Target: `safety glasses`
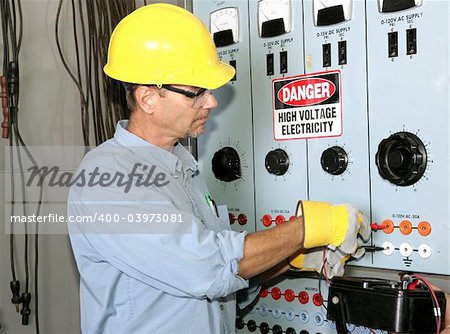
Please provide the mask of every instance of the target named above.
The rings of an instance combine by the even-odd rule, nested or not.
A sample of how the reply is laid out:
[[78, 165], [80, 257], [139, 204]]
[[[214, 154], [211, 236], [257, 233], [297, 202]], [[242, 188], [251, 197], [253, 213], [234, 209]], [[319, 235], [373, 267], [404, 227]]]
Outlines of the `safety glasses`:
[[191, 91], [175, 87], [171, 85], [164, 84], [161, 88], [164, 88], [172, 92], [176, 93], [181, 94], [189, 98], [194, 99], [193, 103], [192, 108], [199, 108], [205, 105], [206, 102], [211, 93], [211, 91], [207, 89], [203, 88], [198, 89], [196, 92]]

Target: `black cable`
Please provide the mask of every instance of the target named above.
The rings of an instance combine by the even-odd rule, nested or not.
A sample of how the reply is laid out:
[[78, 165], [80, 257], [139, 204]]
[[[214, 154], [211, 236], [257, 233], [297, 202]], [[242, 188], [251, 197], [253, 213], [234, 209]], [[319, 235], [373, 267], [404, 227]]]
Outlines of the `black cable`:
[[[24, 171], [21, 149], [23, 149], [33, 165], [37, 167], [37, 163], [31, 154], [22, 138], [20, 132], [18, 116], [19, 88], [19, 54], [22, 41], [23, 31], [23, 20], [21, 0], [13, 0], [10, 7], [8, 0], [1, 0], [0, 6], [2, 21], [2, 33], [4, 48], [4, 55], [3, 72], [6, 73], [7, 83], [7, 95], [8, 107], [10, 112], [9, 123], [9, 127], [11, 130], [9, 138], [10, 150], [11, 186], [11, 216], [14, 216], [15, 200], [15, 189], [16, 187], [14, 175], [14, 145], [16, 150], [20, 175], [23, 211], [24, 215], [27, 216], [27, 206]], [[29, 233], [27, 224], [25, 223], [25, 233], [24, 260], [26, 280], [25, 291], [17, 302], [22, 302], [22, 324], [27, 325], [30, 313], [29, 304], [31, 300], [31, 295], [29, 292], [30, 277], [29, 272]], [[34, 268], [35, 272], [35, 313], [36, 333], [39, 333], [38, 292], [39, 245], [38, 238], [38, 226], [36, 226], [35, 243], [35, 264]], [[15, 268], [14, 245], [14, 227], [11, 219], [10, 251], [11, 261], [12, 283], [17, 284], [18, 290], [20, 290], [20, 283], [17, 279]], [[35, 215], [39, 215], [43, 196], [43, 185], [40, 185], [39, 199]], [[9, 48], [12, 50], [12, 61], [10, 58]], [[18, 1], [16, 6], [14, 1]]]
[[[83, 0], [79, 0], [80, 16], [79, 14], [80, 19], [80, 23], [82, 30], [81, 36], [82, 36], [83, 53], [84, 65], [84, 72], [87, 78], [89, 77], [88, 72], [87, 56], [86, 39], [86, 31], [83, 8], [82, 1]], [[90, 131], [89, 116], [89, 96], [87, 93], [87, 98], [85, 107], [82, 113], [82, 117], [81, 122], [84, 135], [85, 139], [85, 147], [89, 147], [89, 135]], [[76, 45], [78, 45], [78, 38], [76, 34], [74, 38]], [[79, 73], [80, 83], [81, 85], [81, 70]], [[78, 54], [77, 62], [80, 63], [80, 58]], [[76, 20], [74, 20], [74, 25], [76, 25]]]
[[[62, 51], [58, 36], [59, 32], [58, 30], [59, 22], [63, 0], [59, 0], [56, 18], [55, 29], [55, 36], [57, 48], [59, 54], [64, 67], [69, 75], [72, 79], [78, 89], [80, 96], [80, 101], [82, 112], [83, 117], [83, 113], [86, 109], [86, 99], [80, 82], [78, 82], [76, 77], [72, 72], [66, 61]], [[89, 131], [83, 133], [83, 137], [85, 146], [89, 146]]]

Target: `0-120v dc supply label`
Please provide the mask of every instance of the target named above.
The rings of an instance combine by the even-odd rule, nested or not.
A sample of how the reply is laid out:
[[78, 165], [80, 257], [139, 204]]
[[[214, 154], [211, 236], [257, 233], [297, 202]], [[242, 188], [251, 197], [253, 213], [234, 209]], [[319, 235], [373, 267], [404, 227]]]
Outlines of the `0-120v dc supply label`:
[[340, 71], [330, 71], [304, 75], [300, 75], [287, 78], [273, 79], [273, 127], [275, 140], [305, 139], [341, 136], [343, 127], [342, 122], [342, 111], [341, 96]]

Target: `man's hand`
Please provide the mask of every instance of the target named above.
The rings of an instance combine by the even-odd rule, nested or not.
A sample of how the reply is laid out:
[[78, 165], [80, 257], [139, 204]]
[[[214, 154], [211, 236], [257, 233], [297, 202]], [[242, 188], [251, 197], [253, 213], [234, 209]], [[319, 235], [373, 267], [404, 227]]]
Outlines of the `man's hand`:
[[365, 242], [369, 239], [371, 230], [368, 220], [359, 210], [352, 205], [347, 204], [333, 205], [323, 202], [299, 201], [297, 208], [297, 216], [303, 216], [304, 222], [304, 248], [308, 249], [321, 246], [327, 246], [332, 249], [338, 248], [343, 253], [351, 255], [355, 253], [358, 248], [362, 243], [358, 238], [358, 233]]
[[319, 273], [323, 273], [325, 277], [330, 278], [337, 276], [343, 276], [345, 270], [344, 268], [347, 261], [352, 257], [357, 258], [364, 254], [364, 249], [360, 248], [352, 255], [342, 252], [339, 248], [333, 249], [323, 247], [315, 250], [303, 252], [290, 258], [289, 261], [290, 265], [295, 268], [304, 271], [315, 271]]

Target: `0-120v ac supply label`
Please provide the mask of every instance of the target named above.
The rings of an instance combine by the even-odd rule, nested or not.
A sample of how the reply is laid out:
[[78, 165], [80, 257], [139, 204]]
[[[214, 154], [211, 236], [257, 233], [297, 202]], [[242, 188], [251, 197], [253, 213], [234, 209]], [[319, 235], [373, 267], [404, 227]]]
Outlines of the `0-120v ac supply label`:
[[329, 71], [276, 79], [273, 80], [273, 128], [275, 140], [305, 139], [312, 138], [334, 137], [342, 135], [342, 111], [341, 96], [340, 71]]

